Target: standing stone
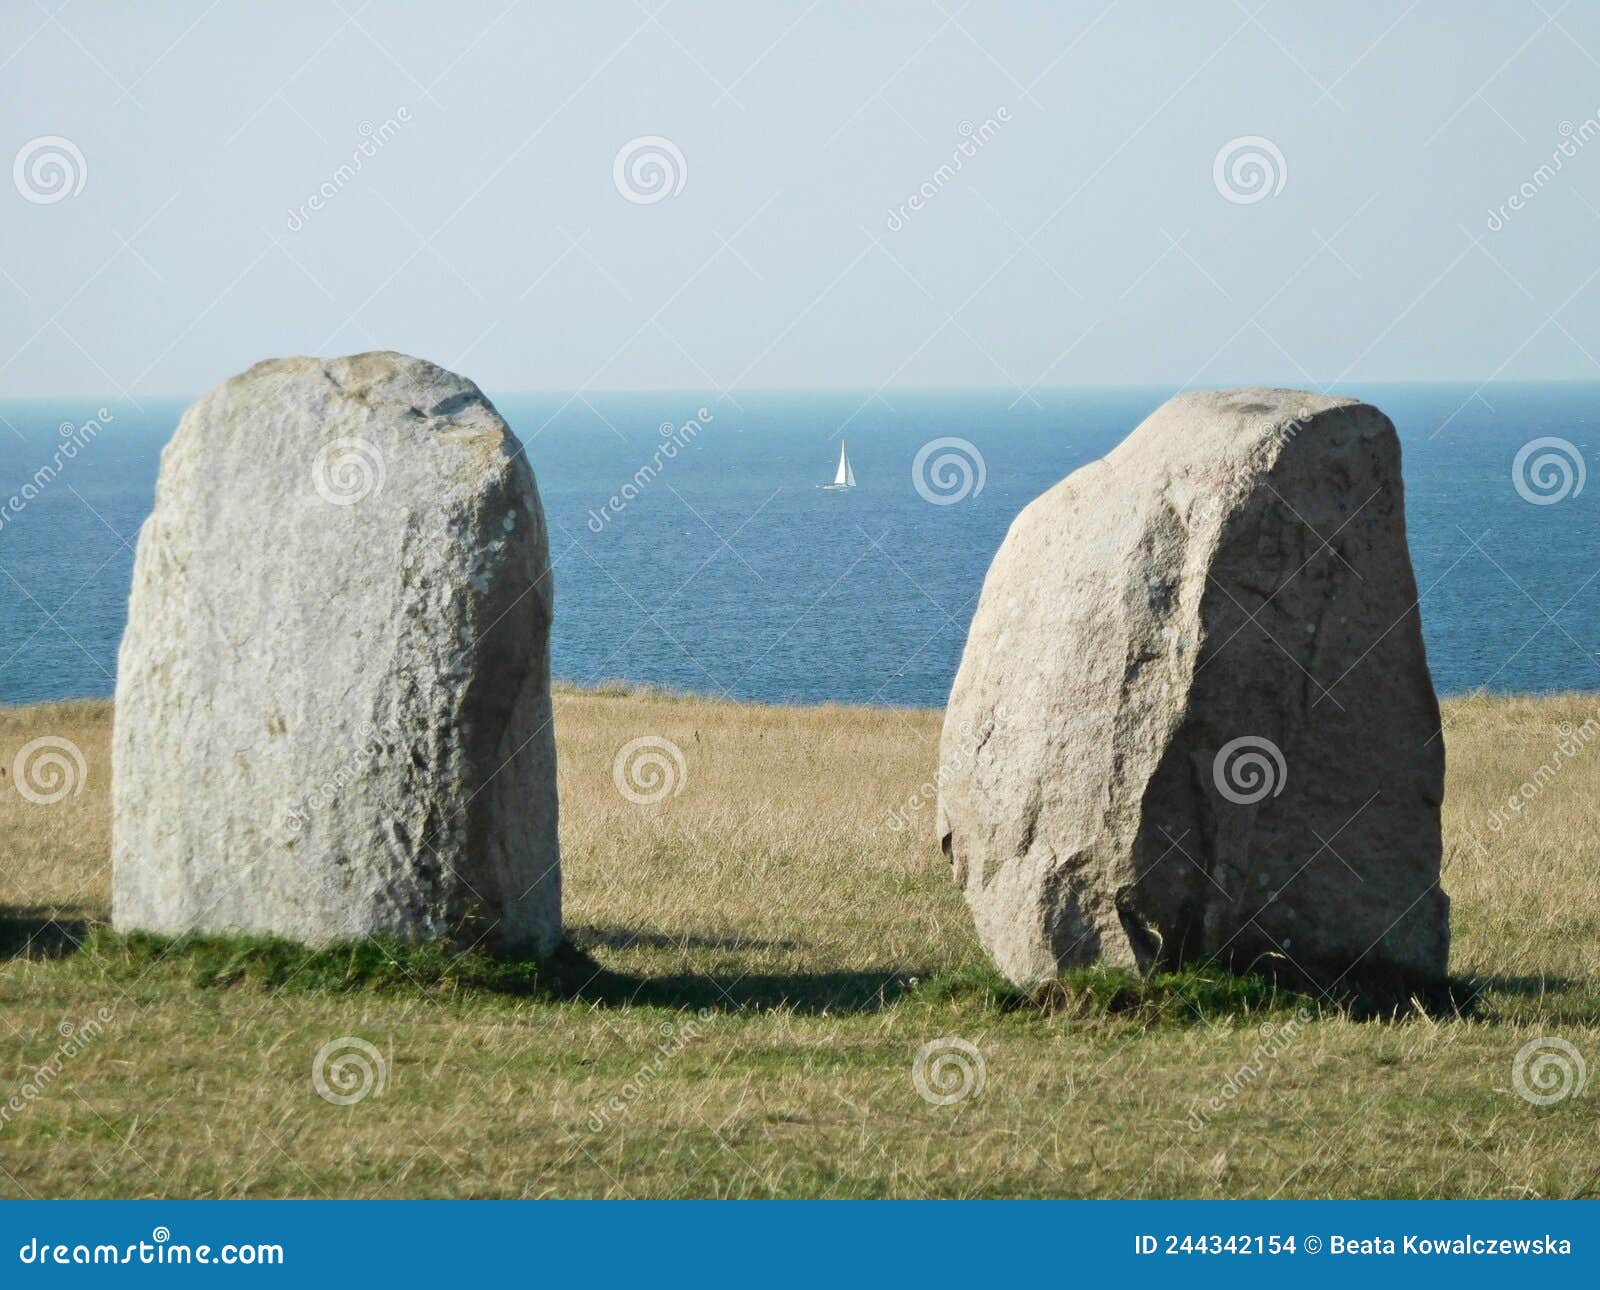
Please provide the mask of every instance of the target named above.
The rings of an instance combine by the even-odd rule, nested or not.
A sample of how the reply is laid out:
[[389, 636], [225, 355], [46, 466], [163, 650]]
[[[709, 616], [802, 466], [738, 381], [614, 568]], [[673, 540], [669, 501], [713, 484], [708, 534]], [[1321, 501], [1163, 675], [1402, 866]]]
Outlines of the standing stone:
[[1029, 505], [1016, 519], [987, 576], [949, 703], [941, 745], [939, 834], [987, 950], [1012, 981], [1029, 984], [1092, 961], [1149, 971], [1214, 958], [1236, 968], [1351, 989], [1438, 983], [1447, 971], [1449, 901], [1439, 886], [1444, 754], [1406, 539], [1398, 437], [1384, 414], [1357, 401], [1275, 389], [1188, 393], [1164, 404], [1106, 458], [1083, 467]]
[[553, 603], [545, 523], [534, 477], [516, 437], [474, 383], [422, 360], [389, 352], [325, 361], [302, 357], [262, 362], [209, 392], [187, 412], [162, 457], [154, 511], [141, 530], [117, 684], [114, 748], [113, 922], [119, 930], [273, 933], [312, 945], [388, 932], [411, 940], [440, 936], [506, 953], [546, 953], [560, 940], [560, 872], [548, 641]]

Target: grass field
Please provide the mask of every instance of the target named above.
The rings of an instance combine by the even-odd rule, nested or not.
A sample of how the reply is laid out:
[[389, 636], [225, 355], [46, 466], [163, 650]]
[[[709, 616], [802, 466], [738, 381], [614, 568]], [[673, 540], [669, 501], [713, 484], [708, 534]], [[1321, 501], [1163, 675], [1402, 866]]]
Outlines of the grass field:
[[[1594, 696], [1448, 702], [1445, 884], [1454, 902], [1456, 1014], [1363, 1021], [1326, 1004], [1206, 976], [1142, 987], [1091, 975], [1054, 994], [1054, 1006], [1017, 1005], [990, 974], [932, 834], [937, 713], [842, 708], [782, 709], [620, 692], [561, 694], [558, 715], [567, 923], [580, 948], [545, 973], [424, 951], [312, 953], [234, 941], [172, 946], [108, 933], [109, 705], [94, 702], [0, 711], [0, 1194], [8, 1196], [1591, 1196], [1600, 1190], [1600, 1108], [1572, 1061], [1600, 1062], [1600, 745], [1584, 738]], [[684, 755], [676, 793], [641, 805], [617, 790], [612, 763], [621, 746], [642, 735], [669, 739]], [[49, 803], [19, 793], [12, 763], [31, 739], [68, 739], [84, 758], [76, 792]], [[1513, 1060], [1533, 1041], [1520, 1078], [1541, 1105], [1516, 1091]]]

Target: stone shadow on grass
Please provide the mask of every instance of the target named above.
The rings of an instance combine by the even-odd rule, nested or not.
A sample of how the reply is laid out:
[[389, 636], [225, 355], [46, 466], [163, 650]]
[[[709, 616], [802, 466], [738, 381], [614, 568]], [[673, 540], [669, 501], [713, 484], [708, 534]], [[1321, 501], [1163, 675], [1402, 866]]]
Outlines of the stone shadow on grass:
[[1480, 995], [1494, 992], [1523, 997], [1534, 998], [1567, 993], [1585, 984], [1577, 979], [1556, 975], [1505, 975], [1487, 974], [1463, 978], [1459, 983], [1460, 988]]
[[[272, 936], [188, 934], [177, 938], [138, 932], [119, 933], [100, 925], [90, 927], [78, 957], [113, 979], [177, 978], [200, 990], [252, 987], [264, 990], [316, 994], [366, 992], [417, 995], [463, 992], [581, 1002], [602, 1008], [636, 1006], [736, 1012], [786, 1008], [804, 1014], [874, 1012], [908, 992], [915, 971], [745, 972], [729, 970], [648, 975], [612, 970], [569, 941], [542, 958], [497, 958], [476, 950], [463, 951], [444, 939], [408, 944], [388, 935], [312, 948]], [[684, 938], [668, 938], [675, 948]]]
[[1451, 982], [1463, 999], [1462, 1014], [1469, 1016], [1486, 1015], [1494, 1020], [1512, 1023], [1533, 1022], [1551, 1026], [1572, 1025], [1590, 1027], [1600, 1024], [1600, 985], [1593, 981], [1557, 975], [1515, 975], [1481, 974]]
[[787, 940], [774, 940], [734, 935], [714, 936], [687, 933], [675, 935], [619, 926], [599, 926], [579, 925], [566, 928], [566, 939], [580, 950], [587, 951], [595, 948], [677, 950], [701, 949], [720, 950], [795, 950], [801, 948], [801, 942]]
[[618, 973], [594, 964], [590, 976], [580, 983], [571, 977], [553, 987], [555, 995], [610, 1007], [644, 1006], [735, 1013], [783, 1009], [806, 1015], [874, 1013], [892, 1004], [911, 990], [913, 973], [854, 972], [788, 973], [688, 973], [649, 977]]
[[0, 906], [0, 961], [19, 959], [57, 959], [75, 953], [81, 946], [90, 929], [90, 919], [70, 915], [54, 906]]

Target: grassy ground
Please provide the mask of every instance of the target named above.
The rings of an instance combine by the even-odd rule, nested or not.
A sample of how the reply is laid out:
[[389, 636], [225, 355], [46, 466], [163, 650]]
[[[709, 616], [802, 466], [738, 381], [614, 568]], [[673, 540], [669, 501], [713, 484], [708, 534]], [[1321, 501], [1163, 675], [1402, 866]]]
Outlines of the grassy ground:
[[[936, 713], [845, 709], [778, 709], [621, 693], [562, 695], [558, 715], [568, 920], [582, 949], [540, 972], [422, 950], [309, 953], [267, 943], [130, 941], [93, 926], [108, 910], [108, 706], [94, 703], [0, 711], [0, 1193], [9, 1196], [839, 1196], [1589, 1196], [1600, 1190], [1600, 1121], [1592, 1088], [1537, 1106], [1514, 1091], [1513, 1058], [1531, 1040], [1565, 1040], [1586, 1063], [1600, 1061], [1600, 740], [1555, 759], [1563, 723], [1580, 730], [1596, 699], [1462, 700], [1447, 704], [1446, 884], [1455, 902], [1454, 972], [1466, 1015], [1363, 1022], [1321, 1004], [1206, 975], [1146, 986], [1089, 973], [1053, 992], [1049, 1007], [1015, 1005], [988, 970], [931, 834]], [[629, 802], [612, 778], [617, 749], [645, 734], [673, 741], [685, 758], [678, 792], [653, 805]], [[26, 800], [12, 777], [18, 750], [41, 735], [69, 740], [83, 755], [81, 791], [50, 803]], [[1497, 830], [1490, 813], [1527, 780], [1537, 791]], [[1560, 1091], [1549, 1063], [1529, 1068], [1529, 1088]], [[327, 1101], [360, 1091], [360, 1062], [374, 1072], [361, 1101]]]

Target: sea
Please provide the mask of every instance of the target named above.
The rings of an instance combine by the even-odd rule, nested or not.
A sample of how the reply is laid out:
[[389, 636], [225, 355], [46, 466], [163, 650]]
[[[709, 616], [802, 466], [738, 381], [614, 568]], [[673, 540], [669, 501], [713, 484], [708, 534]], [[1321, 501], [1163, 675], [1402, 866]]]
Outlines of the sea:
[[[1171, 387], [1052, 390], [489, 394], [528, 448], [548, 516], [556, 589], [553, 672], [577, 684], [623, 681], [762, 702], [943, 706], [987, 567], [1018, 510], [1069, 472], [1107, 452], [1173, 391]], [[1409, 530], [1429, 660], [1440, 693], [1600, 690], [1600, 480], [1585, 481], [1600, 442], [1600, 382], [1375, 385], [1341, 388], [1386, 410], [1402, 436]], [[138, 528], [150, 510], [161, 451], [188, 399], [0, 401], [0, 704], [112, 695]], [[857, 486], [829, 491], [844, 441]], [[351, 551], [350, 560], [385, 559], [383, 551]], [[39, 467], [56, 460], [61, 468], [39, 485]]]

